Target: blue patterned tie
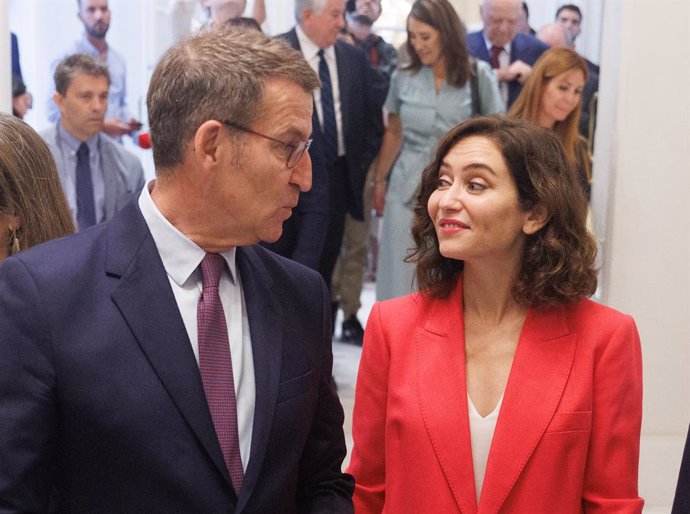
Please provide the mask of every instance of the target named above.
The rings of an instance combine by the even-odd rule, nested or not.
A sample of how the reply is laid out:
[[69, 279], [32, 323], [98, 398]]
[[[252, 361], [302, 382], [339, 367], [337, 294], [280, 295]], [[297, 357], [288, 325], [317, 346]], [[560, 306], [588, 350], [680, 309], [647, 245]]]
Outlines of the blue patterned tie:
[[319, 77], [321, 81], [322, 128], [324, 139], [324, 156], [328, 164], [332, 164], [337, 159], [338, 155], [337, 130], [333, 96], [333, 90], [328, 66], [325, 58], [323, 48], [318, 51], [319, 59]]
[[77, 150], [76, 179], [77, 215], [77, 221], [79, 229], [83, 229], [96, 224], [96, 220], [95, 205], [89, 155], [89, 148], [86, 143], [82, 142]]

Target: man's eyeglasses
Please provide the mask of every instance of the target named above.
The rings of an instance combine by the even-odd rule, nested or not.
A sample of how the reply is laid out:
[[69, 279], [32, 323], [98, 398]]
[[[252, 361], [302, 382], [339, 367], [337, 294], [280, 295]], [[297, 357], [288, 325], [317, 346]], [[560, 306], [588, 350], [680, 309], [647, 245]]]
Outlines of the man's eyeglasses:
[[294, 168], [298, 163], [303, 155], [309, 148], [312, 142], [312, 138], [305, 141], [294, 143], [287, 143], [266, 135], [262, 134], [240, 125], [229, 121], [225, 121], [221, 120], [222, 123], [232, 128], [264, 138], [282, 145], [286, 149], [288, 153], [286, 161], [286, 167], [290, 169]]

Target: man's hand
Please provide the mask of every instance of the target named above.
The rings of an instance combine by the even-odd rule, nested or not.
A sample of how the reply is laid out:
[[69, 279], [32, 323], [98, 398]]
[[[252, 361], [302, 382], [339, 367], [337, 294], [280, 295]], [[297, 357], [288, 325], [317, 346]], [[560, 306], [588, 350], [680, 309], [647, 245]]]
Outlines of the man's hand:
[[112, 137], [119, 137], [140, 129], [142, 124], [133, 117], [126, 123], [117, 118], [106, 118], [104, 121], [103, 132]]
[[520, 60], [511, 63], [509, 67], [496, 69], [496, 75], [499, 81], [511, 82], [515, 80], [522, 84], [524, 84], [532, 71], [532, 67]]
[[117, 118], [105, 118], [103, 126], [103, 132], [112, 137], [119, 137], [125, 135], [131, 131], [129, 125], [123, 122]]

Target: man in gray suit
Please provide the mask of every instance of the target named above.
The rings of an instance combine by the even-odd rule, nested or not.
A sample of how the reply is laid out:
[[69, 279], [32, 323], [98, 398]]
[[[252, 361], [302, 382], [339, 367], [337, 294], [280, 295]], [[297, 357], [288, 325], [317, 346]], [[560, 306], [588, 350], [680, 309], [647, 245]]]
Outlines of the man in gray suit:
[[74, 54], [66, 58], [58, 64], [54, 75], [56, 89], [54, 100], [61, 113], [61, 120], [41, 134], [54, 156], [65, 195], [80, 230], [110, 218], [142, 189], [144, 184], [143, 169], [140, 160], [102, 132], [108, 101], [108, 92], [110, 80], [108, 69], [105, 64], [86, 54]]

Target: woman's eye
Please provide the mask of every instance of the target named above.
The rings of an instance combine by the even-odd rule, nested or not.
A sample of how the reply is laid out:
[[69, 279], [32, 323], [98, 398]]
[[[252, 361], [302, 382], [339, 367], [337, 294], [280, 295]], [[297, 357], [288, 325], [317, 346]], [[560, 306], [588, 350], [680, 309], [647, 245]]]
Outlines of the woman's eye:
[[467, 187], [468, 191], [473, 192], [480, 192], [486, 189], [485, 185], [477, 181], [470, 181], [467, 185]]
[[436, 188], [439, 189], [450, 187], [450, 182], [447, 180], [443, 178], [438, 178], [436, 181]]

